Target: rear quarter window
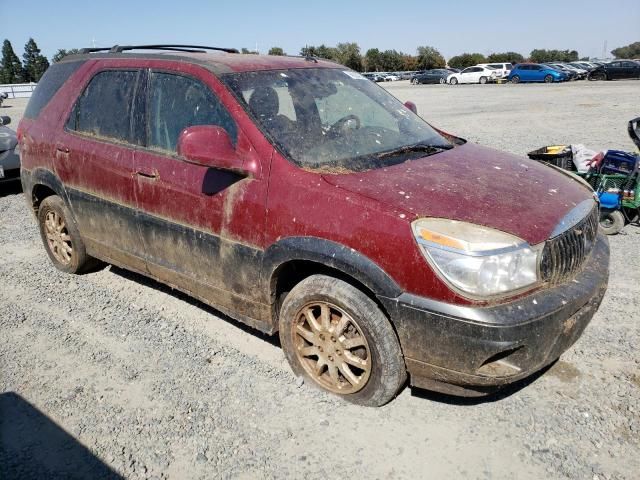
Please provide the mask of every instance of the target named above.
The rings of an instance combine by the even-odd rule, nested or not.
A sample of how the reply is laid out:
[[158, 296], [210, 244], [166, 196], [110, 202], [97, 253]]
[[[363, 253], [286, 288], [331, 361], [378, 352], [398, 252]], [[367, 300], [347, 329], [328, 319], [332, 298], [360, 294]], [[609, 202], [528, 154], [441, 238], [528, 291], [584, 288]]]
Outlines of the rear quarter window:
[[84, 59], [80, 61], [57, 63], [49, 67], [37, 85], [31, 97], [24, 114], [24, 118], [36, 118], [40, 112], [49, 102], [69, 77], [73, 75], [84, 62]]

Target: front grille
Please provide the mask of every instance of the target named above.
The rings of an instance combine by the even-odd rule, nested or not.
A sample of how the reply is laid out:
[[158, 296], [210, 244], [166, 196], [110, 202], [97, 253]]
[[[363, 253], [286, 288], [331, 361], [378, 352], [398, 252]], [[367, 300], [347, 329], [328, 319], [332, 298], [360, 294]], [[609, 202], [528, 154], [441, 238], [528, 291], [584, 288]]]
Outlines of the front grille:
[[593, 246], [597, 234], [599, 222], [599, 211], [596, 204], [588, 215], [573, 226], [557, 236], [548, 240], [545, 244], [542, 255], [541, 264], [541, 275], [544, 281], [554, 284], [562, 283], [570, 279], [581, 269]]

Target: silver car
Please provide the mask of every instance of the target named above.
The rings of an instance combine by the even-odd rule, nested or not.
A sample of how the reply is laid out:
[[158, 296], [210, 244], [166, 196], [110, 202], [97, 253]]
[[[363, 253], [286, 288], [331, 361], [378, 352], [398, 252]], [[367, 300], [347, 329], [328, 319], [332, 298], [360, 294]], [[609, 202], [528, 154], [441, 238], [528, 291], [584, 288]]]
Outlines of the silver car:
[[5, 126], [10, 123], [10, 118], [6, 116], [0, 116], [0, 183], [13, 180], [18, 179], [20, 175], [20, 159], [17, 150], [17, 136], [14, 131]]

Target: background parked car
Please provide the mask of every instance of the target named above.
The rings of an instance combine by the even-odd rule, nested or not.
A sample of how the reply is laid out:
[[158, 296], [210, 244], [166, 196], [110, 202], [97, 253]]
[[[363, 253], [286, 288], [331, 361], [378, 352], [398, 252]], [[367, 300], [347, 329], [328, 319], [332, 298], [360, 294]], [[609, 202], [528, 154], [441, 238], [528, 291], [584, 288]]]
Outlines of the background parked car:
[[588, 73], [588, 70], [584, 68], [575, 66], [568, 62], [559, 62], [559, 64], [568, 69], [576, 74], [576, 78], [579, 79], [585, 79]]
[[460, 83], [477, 83], [484, 84], [495, 81], [497, 77], [496, 71], [487, 67], [473, 66], [474, 67], [469, 67], [463, 70], [459, 73], [454, 73], [448, 76], [447, 82], [453, 85]]
[[528, 63], [515, 65], [508, 78], [509, 81], [513, 83], [528, 82], [543, 82], [548, 83], [565, 81], [569, 79], [569, 75], [546, 65]]
[[18, 179], [20, 174], [20, 161], [19, 156], [16, 150], [17, 142], [17, 137], [15, 132], [9, 128], [5, 126], [10, 123], [10, 118], [6, 116], [0, 116], [0, 184], [6, 181]]
[[542, 65], [549, 67], [566, 74], [568, 76], [568, 80], [578, 80], [578, 73], [575, 71], [567, 67], [562, 64], [553, 62], [543, 63]]
[[631, 78], [636, 78], [640, 79], [640, 62], [629, 60], [617, 60], [605, 64], [591, 71], [588, 76], [589, 80], [609, 80]]
[[589, 72], [599, 66], [590, 62], [582, 61], [578, 61], [576, 62], [569, 62], [569, 64], [587, 71], [588, 72]]
[[447, 83], [447, 79], [451, 74], [451, 72], [445, 69], [431, 69], [433, 70], [428, 70], [420, 74], [414, 76], [411, 80], [411, 84], [435, 84], [439, 83], [442, 84]]
[[508, 77], [509, 73], [513, 69], [513, 65], [510, 63], [482, 63], [477, 65], [480, 66], [487, 67], [496, 70], [497, 75], [500, 79], [500, 77]]
[[380, 82], [385, 81], [384, 77], [381, 75], [377, 73], [363, 73], [363, 76], [368, 79], [375, 82]]

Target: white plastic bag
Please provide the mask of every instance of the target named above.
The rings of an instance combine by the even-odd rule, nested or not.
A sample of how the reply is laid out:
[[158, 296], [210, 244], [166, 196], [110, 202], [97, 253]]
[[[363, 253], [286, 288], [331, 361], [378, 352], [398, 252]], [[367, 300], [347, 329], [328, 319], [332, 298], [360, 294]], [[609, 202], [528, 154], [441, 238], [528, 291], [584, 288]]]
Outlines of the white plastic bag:
[[573, 159], [573, 162], [579, 172], [587, 172], [589, 169], [589, 163], [599, 152], [587, 148], [581, 144], [572, 144], [571, 147]]

